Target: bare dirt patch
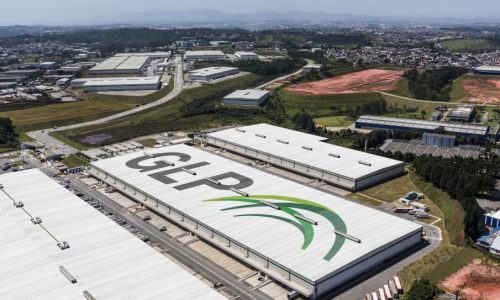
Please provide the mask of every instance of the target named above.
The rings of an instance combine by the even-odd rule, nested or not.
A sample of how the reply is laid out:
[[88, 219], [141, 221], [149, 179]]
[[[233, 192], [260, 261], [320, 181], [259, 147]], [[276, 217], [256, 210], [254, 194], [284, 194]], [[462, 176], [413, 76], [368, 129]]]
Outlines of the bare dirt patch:
[[454, 294], [458, 291], [460, 296], [465, 299], [472, 300], [496, 300], [500, 299], [500, 285], [498, 284], [500, 281], [500, 266], [498, 265], [486, 264], [478, 262], [474, 262], [467, 265], [451, 276], [440, 283], [440, 286], [447, 291]]
[[396, 84], [400, 81], [404, 71], [384, 70], [374, 70], [366, 70], [352, 73], [329, 79], [312, 82], [301, 83], [287, 87], [290, 91], [301, 94], [312, 95], [342, 94], [355, 93], [363, 93], [381, 91], [389, 91], [394, 89]]
[[488, 104], [500, 104], [500, 77], [489, 78], [487, 77], [466, 77], [462, 82], [463, 87], [469, 98], [469, 102], [473, 103]]

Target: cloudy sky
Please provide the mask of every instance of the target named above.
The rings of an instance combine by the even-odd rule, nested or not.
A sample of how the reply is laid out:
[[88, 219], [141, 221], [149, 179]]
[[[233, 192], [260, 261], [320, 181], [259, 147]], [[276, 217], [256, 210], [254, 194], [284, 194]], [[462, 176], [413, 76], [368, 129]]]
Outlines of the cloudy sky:
[[433, 17], [437, 16], [458, 17], [494, 17], [500, 15], [500, 0], [0, 0], [0, 25], [23, 24], [59, 24], [92, 23], [100, 17], [111, 15], [117, 15], [164, 10], [210, 9], [233, 13], [261, 11], [288, 11], [292, 10], [315, 11], [377, 16], [426, 16]]

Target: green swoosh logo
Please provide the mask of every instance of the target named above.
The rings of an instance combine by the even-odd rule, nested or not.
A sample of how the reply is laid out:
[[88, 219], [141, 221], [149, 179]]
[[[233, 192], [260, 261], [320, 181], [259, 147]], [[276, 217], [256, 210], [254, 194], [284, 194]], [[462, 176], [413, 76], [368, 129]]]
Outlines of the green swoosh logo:
[[[314, 228], [310, 223], [295, 217], [303, 215], [295, 209], [308, 211], [319, 215], [327, 219], [335, 230], [343, 232], [347, 232], [347, 226], [340, 216], [327, 207], [317, 203], [307, 200], [292, 197], [271, 195], [252, 195], [248, 197], [240, 196], [235, 196], [223, 197], [205, 200], [205, 202], [236, 202], [251, 203], [243, 205], [235, 206], [222, 209], [222, 211], [236, 210], [248, 208], [263, 207], [269, 207], [261, 202], [261, 200], [277, 200], [280, 202], [271, 202], [275, 205], [279, 206], [281, 211], [292, 217], [293, 219], [273, 215], [263, 214], [243, 214], [235, 215], [235, 217], [251, 217], [270, 218], [290, 224], [299, 229], [303, 236], [304, 241], [302, 247], [305, 250], [312, 243], [314, 236]], [[342, 247], [345, 242], [346, 238], [336, 234], [334, 242], [326, 254], [323, 259], [330, 261], [338, 252]]]

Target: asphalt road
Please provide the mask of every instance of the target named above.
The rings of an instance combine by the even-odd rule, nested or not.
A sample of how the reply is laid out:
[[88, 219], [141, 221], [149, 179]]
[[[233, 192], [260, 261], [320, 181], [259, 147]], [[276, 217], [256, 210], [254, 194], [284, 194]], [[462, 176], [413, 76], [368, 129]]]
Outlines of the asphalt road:
[[42, 130], [28, 132], [27, 135], [41, 143], [45, 144], [47, 149], [55, 149], [67, 155], [73, 154], [78, 152], [78, 150], [71, 146], [50, 136], [50, 132], [60, 131], [78, 128], [86, 126], [102, 124], [107, 122], [133, 114], [165, 103], [171, 100], [180, 94], [183, 88], [183, 65], [182, 60], [179, 56], [176, 60], [177, 67], [176, 68], [176, 73], [174, 79], [174, 89], [166, 96], [153, 102], [122, 112], [106, 117], [92, 121], [75, 124], [59, 127], [50, 128]]
[[243, 283], [238, 281], [238, 278], [224, 269], [192, 249], [184, 246], [172, 237], [166, 234], [161, 232], [154, 226], [148, 222], [143, 221], [135, 215], [131, 215], [126, 209], [104, 195], [90, 188], [84, 183], [76, 179], [71, 181], [70, 187], [77, 189], [87, 195], [92, 197], [103, 205], [106, 212], [112, 212], [140, 231], [148, 236], [152, 242], [160, 244], [166, 249], [170, 255], [191, 269], [201, 274], [206, 278], [213, 283], [221, 283], [231, 291], [239, 296], [239, 299], [273, 299], [258, 290], [253, 290], [248, 286]]

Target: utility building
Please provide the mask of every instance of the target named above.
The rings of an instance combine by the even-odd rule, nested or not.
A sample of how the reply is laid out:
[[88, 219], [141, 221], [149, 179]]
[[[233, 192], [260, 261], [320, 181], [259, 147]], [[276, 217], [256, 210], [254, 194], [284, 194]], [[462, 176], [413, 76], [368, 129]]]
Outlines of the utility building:
[[266, 102], [269, 99], [271, 95], [269, 91], [265, 90], [251, 89], [245, 90], [238, 90], [230, 94], [223, 98], [223, 103], [227, 105], [253, 106], [259, 106]]
[[259, 58], [257, 54], [253, 52], [235, 52], [235, 57], [239, 60], [258, 60]]
[[318, 297], [378, 266], [385, 261], [418, 244], [421, 240], [422, 226], [395, 216], [285, 179], [193, 147], [180, 144], [125, 155], [90, 163], [89, 173], [204, 239], [285, 285], [309, 297]]
[[425, 133], [423, 134], [422, 143], [424, 145], [447, 148], [451, 148], [455, 146], [455, 142], [456, 136], [452, 135], [446, 135], [430, 133]]
[[133, 235], [37, 169], [32, 169], [13, 173], [0, 175], [0, 294], [2, 299], [198, 299], [226, 299], [210, 287]]
[[161, 84], [159, 75], [155, 77], [122, 77], [100, 78], [84, 78], [74, 79], [71, 83], [71, 88], [83, 88], [84, 92], [92, 92], [115, 91], [149, 90], [155, 90], [160, 88]]
[[315, 178], [319, 179], [349, 190], [355, 191], [360, 190], [403, 174], [403, 162], [327, 143], [325, 138], [280, 127], [267, 124], [259, 124], [250, 126], [224, 130], [207, 134], [205, 138], [209, 144], [250, 157]]

